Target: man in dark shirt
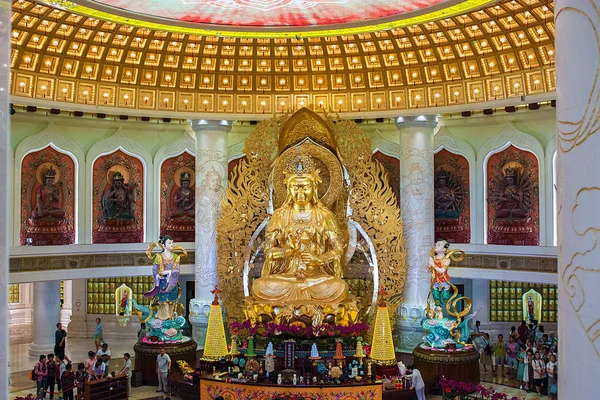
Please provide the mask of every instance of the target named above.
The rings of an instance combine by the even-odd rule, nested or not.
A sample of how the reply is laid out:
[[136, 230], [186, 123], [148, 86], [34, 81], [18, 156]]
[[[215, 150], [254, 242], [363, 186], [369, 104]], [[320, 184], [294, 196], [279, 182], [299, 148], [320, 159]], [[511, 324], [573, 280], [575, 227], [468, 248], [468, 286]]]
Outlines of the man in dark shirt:
[[55, 333], [55, 342], [54, 353], [59, 356], [61, 360], [65, 359], [65, 355], [66, 337], [67, 336], [66, 332], [62, 327], [62, 323], [57, 323], [57, 330]]
[[527, 339], [527, 336], [528, 328], [525, 320], [521, 320], [521, 324], [517, 330], [518, 337], [521, 344], [525, 344]]

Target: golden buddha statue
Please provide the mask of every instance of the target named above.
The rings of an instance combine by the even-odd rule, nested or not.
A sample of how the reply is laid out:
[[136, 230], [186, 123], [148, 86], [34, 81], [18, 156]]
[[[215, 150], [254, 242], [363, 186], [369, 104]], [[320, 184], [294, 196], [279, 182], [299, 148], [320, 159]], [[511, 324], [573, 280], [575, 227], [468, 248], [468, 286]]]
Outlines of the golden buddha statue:
[[264, 304], [280, 305], [323, 304], [337, 304], [344, 301], [348, 295], [348, 285], [343, 279], [342, 259], [345, 249], [334, 214], [322, 204], [318, 196], [319, 172], [311, 158], [303, 155], [285, 170], [285, 183], [287, 190], [286, 201], [273, 214], [266, 229], [264, 250], [265, 258], [261, 276], [252, 284], [252, 294], [255, 300]]

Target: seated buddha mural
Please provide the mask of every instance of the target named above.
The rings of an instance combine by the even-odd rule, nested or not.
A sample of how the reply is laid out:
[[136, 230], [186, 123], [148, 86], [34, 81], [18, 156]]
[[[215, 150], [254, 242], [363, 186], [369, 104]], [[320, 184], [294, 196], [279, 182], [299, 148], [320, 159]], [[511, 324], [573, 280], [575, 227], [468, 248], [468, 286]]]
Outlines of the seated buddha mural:
[[259, 302], [273, 304], [294, 304], [339, 303], [346, 299], [348, 292], [348, 285], [342, 278], [342, 259], [345, 247], [340, 241], [340, 233], [334, 214], [321, 203], [318, 194], [318, 186], [321, 181], [313, 160], [307, 155], [296, 160], [285, 170], [286, 199], [282, 206], [273, 212], [265, 233], [264, 253], [265, 257], [261, 277], [254, 281], [252, 288], [252, 296]]
[[189, 219], [193, 223], [195, 211], [195, 195], [194, 190], [190, 187], [191, 181], [191, 173], [187, 172], [181, 172], [179, 181], [180, 185], [174, 194], [174, 208], [169, 213], [171, 221], [178, 222], [182, 222]]
[[121, 172], [117, 171], [112, 173], [112, 184], [108, 191], [105, 192], [102, 198], [102, 212], [101, 223], [109, 225], [122, 225], [133, 224], [135, 221], [135, 205], [136, 207], [135, 183], [125, 183], [125, 178]]
[[60, 171], [58, 166], [50, 161], [42, 164], [36, 169], [35, 174], [37, 181], [31, 180], [27, 190], [31, 190], [27, 195], [31, 208], [27, 215], [26, 228], [21, 233], [21, 243], [25, 244], [29, 238], [33, 245], [50, 245], [69, 244], [74, 242], [74, 231], [70, 228], [66, 210], [66, 203], [70, 201], [64, 198], [64, 189]]
[[30, 218], [32, 225], [57, 224], [57, 225], [66, 223], [65, 212], [61, 206], [62, 199], [61, 190], [55, 183], [57, 172], [51, 164], [47, 169], [44, 175], [44, 184], [39, 187], [36, 194], [36, 205], [31, 214]]
[[165, 176], [161, 184], [164, 197], [161, 197], [161, 206], [165, 211], [164, 215], [161, 215], [161, 235], [167, 235], [172, 236], [175, 240], [185, 242], [190, 242], [194, 241], [195, 231], [195, 172], [189, 167], [182, 167], [168, 176]]
[[489, 220], [488, 243], [499, 244], [525, 244], [534, 245], [539, 239], [534, 222], [534, 213], [537, 213], [537, 188], [532, 177], [533, 172], [524, 167], [520, 162], [510, 161], [502, 166], [501, 172], [489, 182], [490, 192], [488, 203], [488, 216]]
[[94, 200], [94, 215], [95, 219], [92, 231], [92, 243], [134, 243], [143, 241], [143, 215], [144, 211], [143, 188], [138, 184], [141, 180], [141, 169], [133, 168], [129, 163], [114, 163], [111, 157], [107, 159], [99, 159], [102, 163], [100, 167], [95, 166], [93, 179], [96, 186], [93, 192]]
[[464, 241], [466, 235], [461, 231], [464, 231], [466, 222], [463, 217], [465, 206], [465, 195], [467, 190], [463, 182], [457, 174], [455, 170], [449, 166], [446, 165], [436, 168], [434, 180], [434, 206], [435, 224], [436, 236], [450, 237], [449, 241]]

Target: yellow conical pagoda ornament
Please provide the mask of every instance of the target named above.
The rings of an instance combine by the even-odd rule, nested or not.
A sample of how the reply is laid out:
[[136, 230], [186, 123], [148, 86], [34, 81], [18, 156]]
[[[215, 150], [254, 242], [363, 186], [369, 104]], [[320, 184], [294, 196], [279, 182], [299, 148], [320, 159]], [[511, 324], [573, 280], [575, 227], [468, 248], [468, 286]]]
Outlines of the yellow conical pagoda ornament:
[[379, 292], [379, 296], [380, 300], [378, 304], [373, 335], [373, 340], [370, 357], [377, 365], [394, 365], [396, 362], [395, 351], [393, 342], [392, 333], [388, 309], [385, 300], [386, 293], [382, 288]]
[[210, 360], [217, 360], [225, 357], [229, 355], [225, 334], [222, 312], [218, 297], [221, 292], [217, 287], [212, 291], [214, 298], [210, 310], [206, 335], [203, 358]]
[[238, 342], [237, 344], [238, 336], [236, 335], [232, 335], [231, 338], [231, 349], [229, 353], [230, 358], [232, 359], [242, 353], [238, 350]]

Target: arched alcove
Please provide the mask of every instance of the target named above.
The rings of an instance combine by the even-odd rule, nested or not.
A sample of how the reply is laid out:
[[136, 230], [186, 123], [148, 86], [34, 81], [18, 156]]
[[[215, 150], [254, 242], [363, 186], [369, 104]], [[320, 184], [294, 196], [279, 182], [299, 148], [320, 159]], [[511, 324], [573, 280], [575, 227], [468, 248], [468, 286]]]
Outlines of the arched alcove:
[[[84, 197], [79, 189], [83, 184], [85, 176], [79, 173], [80, 169], [85, 166], [85, 157], [82, 148], [74, 141], [62, 135], [54, 123], [51, 123], [39, 133], [24, 138], [17, 146], [14, 155], [14, 179], [13, 204], [13, 240], [15, 244], [21, 243], [21, 230], [24, 216], [22, 206], [23, 178], [23, 163], [29, 155], [47, 149], [63, 155], [73, 162], [72, 182], [68, 183], [70, 187], [72, 200], [72, 210], [67, 217], [72, 225], [73, 239], [70, 243], [78, 243], [82, 241], [80, 225], [80, 212], [83, 208]], [[41, 158], [37, 157], [37, 162], [44, 163], [44, 156], [40, 153]]]
[[[137, 187], [135, 191], [137, 197], [135, 215], [135, 233], [127, 233], [121, 242], [131, 242], [146, 241], [146, 230], [151, 233], [153, 228], [148, 228], [147, 216], [153, 214], [148, 208], [147, 197], [158, 195], [155, 182], [153, 182], [152, 159], [148, 150], [141, 144], [132, 140], [121, 127], [111, 136], [92, 145], [87, 154], [86, 158], [88, 166], [87, 171], [87, 180], [90, 184], [87, 187], [89, 199], [86, 209], [86, 216], [88, 224], [88, 238], [90, 242], [105, 241], [102, 237], [114, 243], [117, 236], [111, 234], [96, 236], [101, 231], [99, 222], [102, 214], [102, 198], [110, 186], [107, 182], [109, 178], [109, 172], [114, 173], [112, 164], [122, 164], [121, 172], [125, 172], [128, 168], [132, 168], [130, 177]], [[95, 235], [96, 241], [92, 240]], [[157, 223], [153, 221], [153, 226]]]

